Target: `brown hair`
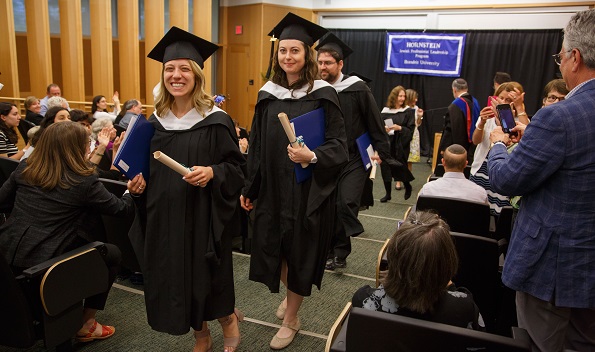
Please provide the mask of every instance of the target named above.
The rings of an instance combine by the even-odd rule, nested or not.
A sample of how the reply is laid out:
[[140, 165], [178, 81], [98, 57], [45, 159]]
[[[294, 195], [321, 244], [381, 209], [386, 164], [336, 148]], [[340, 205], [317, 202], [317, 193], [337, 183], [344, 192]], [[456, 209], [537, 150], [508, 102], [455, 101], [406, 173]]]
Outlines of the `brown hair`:
[[555, 91], [563, 95], [568, 95], [569, 91], [564, 80], [562, 79], [554, 79], [546, 84], [545, 88], [544, 86], [543, 98], [547, 98], [550, 92]]
[[94, 169], [88, 162], [86, 156], [86, 149], [89, 142], [86, 130], [83, 126], [75, 122], [66, 121], [50, 125], [44, 130], [37, 143], [33, 152], [27, 160], [27, 165], [22, 174], [23, 179], [29, 184], [46, 190], [50, 190], [56, 187], [67, 189], [79, 183], [76, 176], [88, 176], [94, 174]]
[[288, 89], [296, 89], [300, 88], [306, 84], [308, 84], [307, 94], [313, 89], [314, 81], [319, 77], [319, 68], [316, 60], [317, 56], [316, 52], [310, 47], [301, 41], [301, 43], [305, 51], [305, 64], [300, 73], [298, 80], [289, 85], [286, 74], [281, 67], [278, 61], [278, 45], [273, 57], [273, 75], [271, 79], [272, 82]]
[[386, 106], [392, 109], [395, 109], [405, 107], [405, 101], [403, 106], [396, 106], [399, 93], [402, 91], [406, 93], [406, 91], [404, 87], [399, 85], [399, 86], [394, 87], [391, 91], [387, 99]]
[[[16, 145], [18, 141], [18, 136], [15, 128], [8, 126], [3, 119], [0, 118], [0, 130], [5, 134], [7, 138], [11, 143]], [[0, 115], [8, 116], [14, 107], [18, 109], [16, 105], [12, 103], [0, 102]]]
[[[206, 93], [205, 88], [205, 77], [203, 72], [199, 65], [195, 61], [188, 59], [189, 64], [195, 77], [195, 84], [191, 94], [191, 98], [193, 102], [193, 106], [197, 111], [200, 114], [204, 117], [204, 111], [213, 109], [214, 103], [213, 97]], [[155, 109], [158, 117], [162, 117], [170, 110], [174, 103], [175, 99], [167, 89], [163, 79], [164, 76], [166, 63], [162, 65], [161, 81], [160, 79], [159, 92], [156, 97], [155, 102]]]
[[390, 239], [387, 252], [388, 268], [387, 276], [383, 281], [383, 285], [388, 296], [394, 299], [397, 304], [419, 313], [432, 312], [434, 305], [445, 290], [450, 280], [456, 273], [458, 265], [458, 259], [455, 247], [450, 234], [449, 226], [436, 214], [419, 211], [411, 214]]

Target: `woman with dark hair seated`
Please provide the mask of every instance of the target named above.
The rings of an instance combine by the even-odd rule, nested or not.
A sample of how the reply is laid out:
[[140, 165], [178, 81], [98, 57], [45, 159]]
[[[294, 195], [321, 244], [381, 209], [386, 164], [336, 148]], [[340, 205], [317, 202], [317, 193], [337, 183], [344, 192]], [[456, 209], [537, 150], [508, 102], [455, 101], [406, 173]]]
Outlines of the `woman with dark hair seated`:
[[[101, 213], [113, 215], [132, 215], [134, 210], [133, 202], [129, 194], [119, 198], [111, 194], [98, 179], [93, 168], [86, 158], [89, 146], [87, 133], [82, 125], [72, 122], [64, 122], [50, 125], [39, 138], [34, 151], [28, 159], [23, 160], [0, 189], [0, 207], [12, 210], [10, 217], [0, 228], [0, 255], [3, 255], [16, 275], [26, 268], [33, 266], [98, 239], [94, 237], [93, 220]], [[118, 248], [112, 245], [106, 244], [107, 254], [104, 258], [109, 269], [109, 286], [106, 292], [86, 299], [83, 315], [82, 327], [77, 334], [78, 341], [89, 341], [108, 338], [114, 333], [115, 328], [98, 324], [95, 319], [96, 310], [104, 308], [108, 293], [115, 278], [121, 255]], [[129, 192], [138, 195], [142, 194], [145, 184], [141, 177], [137, 176], [127, 184]], [[93, 268], [89, 268], [90, 276], [93, 272]]]
[[466, 328], [477, 330], [484, 330], [484, 323], [469, 291], [464, 288], [456, 288], [451, 280], [457, 271], [458, 263], [458, 256], [447, 224], [435, 214], [426, 212], [417, 212], [410, 215], [391, 238], [387, 247], [388, 270], [379, 287], [374, 289], [369, 286], [362, 287], [354, 295], [352, 301], [353, 306]]

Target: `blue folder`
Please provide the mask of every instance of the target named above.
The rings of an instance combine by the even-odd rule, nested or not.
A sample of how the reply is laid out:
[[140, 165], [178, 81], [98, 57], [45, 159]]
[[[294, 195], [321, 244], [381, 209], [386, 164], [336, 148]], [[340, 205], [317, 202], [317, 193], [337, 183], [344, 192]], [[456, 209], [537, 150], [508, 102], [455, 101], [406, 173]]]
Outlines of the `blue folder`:
[[372, 161], [369, 156], [367, 150], [368, 147], [371, 146], [371, 140], [368, 132], [366, 132], [356, 139], [356, 143], [358, 148], [359, 153], [361, 157], [365, 170], [368, 170], [372, 165]]
[[[304, 142], [309, 149], [313, 150], [325, 142], [325, 113], [322, 107], [304, 114], [290, 120], [294, 127], [296, 136], [302, 136]], [[313, 168], [315, 167], [315, 164], [311, 164], [306, 168], [302, 168], [301, 164], [297, 163], [295, 165], [295, 174], [297, 183], [301, 183], [312, 177]]]
[[114, 159], [114, 166], [117, 168], [130, 179], [142, 172], [144, 179], [149, 180], [150, 148], [151, 140], [154, 134], [154, 128], [150, 122], [141, 115], [132, 118], [126, 133], [125, 138]]

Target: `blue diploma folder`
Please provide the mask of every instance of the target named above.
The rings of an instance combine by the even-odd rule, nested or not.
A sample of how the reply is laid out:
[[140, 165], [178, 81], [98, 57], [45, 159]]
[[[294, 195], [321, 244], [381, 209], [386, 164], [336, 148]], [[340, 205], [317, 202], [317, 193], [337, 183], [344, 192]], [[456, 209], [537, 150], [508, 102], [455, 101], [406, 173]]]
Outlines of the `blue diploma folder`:
[[[322, 107], [304, 114], [290, 120], [294, 127], [294, 130], [297, 137], [302, 136], [303, 141], [310, 150], [313, 150], [325, 142], [325, 113]], [[313, 168], [315, 167], [315, 164], [311, 164], [306, 168], [302, 168], [301, 164], [297, 163], [295, 165], [295, 174], [297, 183], [301, 183], [312, 177]]]
[[154, 128], [150, 122], [141, 115], [132, 118], [123, 141], [114, 159], [114, 166], [131, 179], [142, 172], [144, 178], [148, 181], [149, 175], [150, 153], [150, 143], [154, 133]]
[[356, 139], [356, 143], [358, 148], [359, 153], [361, 157], [365, 170], [368, 170], [372, 165], [372, 161], [367, 151], [367, 150], [372, 144], [371, 145], [371, 140], [368, 132], [366, 132]]

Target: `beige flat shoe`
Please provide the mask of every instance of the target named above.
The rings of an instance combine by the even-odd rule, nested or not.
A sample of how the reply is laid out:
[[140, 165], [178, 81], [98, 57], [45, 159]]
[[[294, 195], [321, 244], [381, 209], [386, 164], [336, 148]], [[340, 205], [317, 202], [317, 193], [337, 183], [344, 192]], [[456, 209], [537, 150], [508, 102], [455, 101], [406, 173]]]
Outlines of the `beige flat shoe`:
[[295, 337], [301, 326], [299, 316], [293, 324], [289, 324], [283, 323], [281, 327], [286, 327], [293, 330], [291, 335], [285, 338], [281, 338], [276, 335], [273, 338], [270, 343], [270, 348], [274, 350], [280, 350], [285, 348], [290, 345], [293, 341]]
[[287, 309], [286, 299], [284, 299], [280, 304], [277, 309], [276, 313], [275, 313], [277, 318], [281, 320], [283, 320], [285, 315], [286, 307]]

